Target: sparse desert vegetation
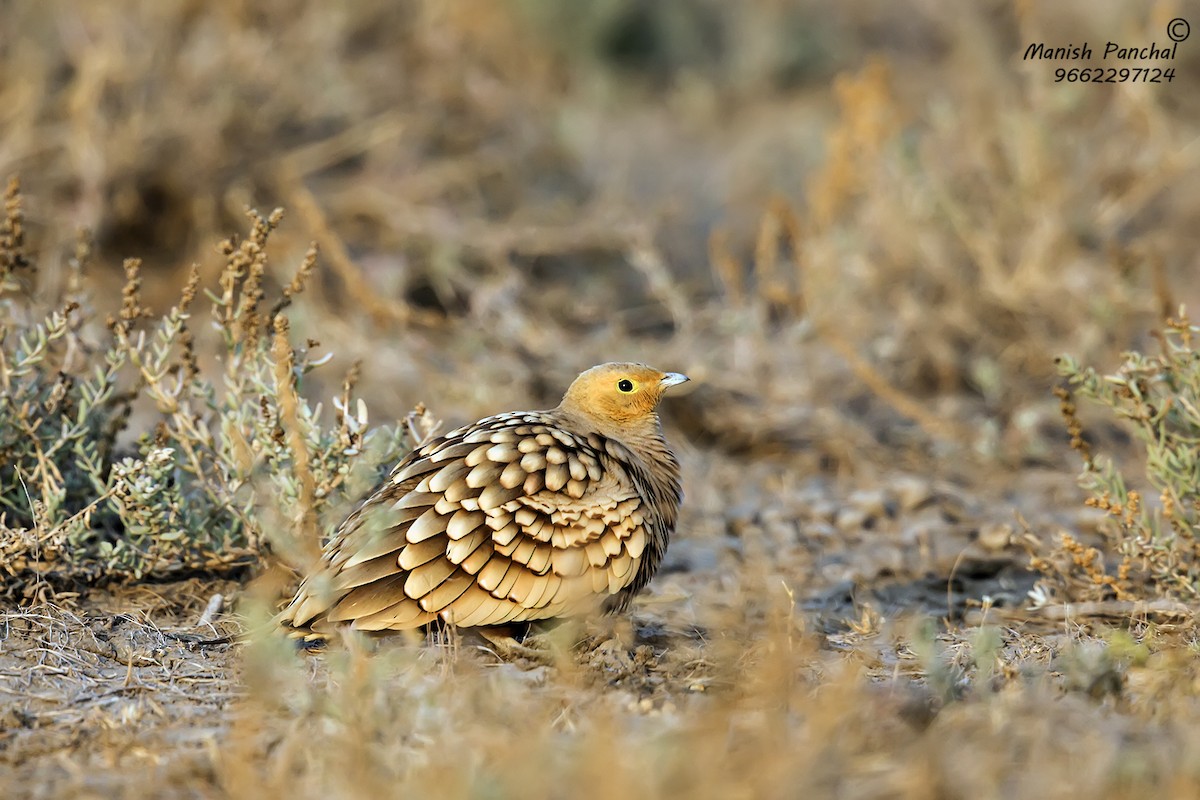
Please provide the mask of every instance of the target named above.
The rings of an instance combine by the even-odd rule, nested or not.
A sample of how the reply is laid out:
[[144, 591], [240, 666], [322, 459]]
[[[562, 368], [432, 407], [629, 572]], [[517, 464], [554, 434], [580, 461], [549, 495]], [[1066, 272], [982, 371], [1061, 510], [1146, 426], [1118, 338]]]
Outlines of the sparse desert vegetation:
[[[7, 181], [0, 244], [0, 792], [6, 797], [1191, 797], [1200, 791], [1196, 597], [1200, 568], [1200, 360], [1196, 325], [1200, 195], [1200, 44], [1179, 42], [1171, 83], [1055, 83], [1056, 63], [1021, 60], [1030, 42], [1163, 42], [1172, 18], [1200, 19], [1188, 3], [929, 4], [773, 2], [367, 2], [344, 4], [129, 2], [120, 5], [14, 2], [0, 8], [0, 173]], [[503, 410], [550, 407], [581, 368], [626, 358], [688, 373], [695, 387], [661, 409], [683, 468], [686, 503], [663, 569], [627, 617], [565, 624], [528, 649], [502, 654], [469, 637], [347, 637], [320, 654], [300, 654], [267, 621], [327, 534], [406, 450], [433, 432]]]

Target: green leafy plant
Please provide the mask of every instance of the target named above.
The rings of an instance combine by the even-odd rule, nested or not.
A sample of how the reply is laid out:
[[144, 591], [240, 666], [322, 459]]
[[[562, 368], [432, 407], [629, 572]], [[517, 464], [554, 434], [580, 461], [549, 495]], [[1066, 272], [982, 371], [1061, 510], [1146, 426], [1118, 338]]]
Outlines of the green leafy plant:
[[[1057, 390], [1074, 446], [1085, 462], [1080, 484], [1091, 494], [1086, 503], [1107, 513], [1112, 523], [1105, 528], [1110, 554], [1120, 560], [1112, 570], [1099, 552], [1065, 536], [1060, 545], [1060, 555], [1066, 553], [1068, 563], [1058, 571], [1084, 578], [1081, 585], [1091, 585], [1091, 593], [1132, 599], [1146, 594], [1191, 599], [1200, 594], [1200, 356], [1197, 347], [1199, 330], [1181, 307], [1177, 317], [1169, 319], [1157, 336], [1161, 350], [1156, 356], [1130, 351], [1115, 374], [1103, 375], [1068, 356], [1058, 358], [1058, 369], [1070, 387]], [[1093, 454], [1084, 438], [1073, 400], [1076, 395], [1110, 409], [1117, 417], [1128, 422], [1145, 449], [1146, 480], [1159, 494], [1159, 503], [1147, 504], [1129, 484], [1110, 457]], [[1049, 564], [1038, 564], [1034, 564], [1045, 571]]]
[[[194, 268], [177, 305], [157, 320], [141, 305], [140, 262], [126, 260], [122, 306], [102, 327], [93, 324], [90, 299], [77, 288], [90, 252], [85, 240], [78, 246], [65, 292], [47, 312], [31, 298], [37, 264], [26, 254], [20, 188], [14, 180], [7, 190], [0, 253], [0, 592], [30, 594], [42, 588], [99, 580], [165, 578], [197, 572], [231, 572], [256, 563], [271, 544], [296, 561], [315, 554], [323, 514], [339, 509], [353, 491], [352, 470], [369, 448], [368, 462], [394, 461], [404, 448], [403, 431], [392, 426], [368, 430], [366, 405], [352, 394], [360, 371], [356, 363], [345, 377], [330, 416], [303, 396], [305, 376], [331, 359], [316, 356], [316, 340], [296, 350], [289, 343], [289, 322], [283, 311], [301, 291], [316, 265], [317, 251], [312, 246], [276, 302], [264, 308], [268, 240], [283, 216], [279, 210], [265, 217], [252, 210], [250, 235], [221, 243], [225, 263], [215, 292], [207, 292], [221, 340], [218, 374], [208, 375], [198, 366], [191, 327], [200, 289], [199, 272]], [[266, 519], [282, 535], [266, 535]]]

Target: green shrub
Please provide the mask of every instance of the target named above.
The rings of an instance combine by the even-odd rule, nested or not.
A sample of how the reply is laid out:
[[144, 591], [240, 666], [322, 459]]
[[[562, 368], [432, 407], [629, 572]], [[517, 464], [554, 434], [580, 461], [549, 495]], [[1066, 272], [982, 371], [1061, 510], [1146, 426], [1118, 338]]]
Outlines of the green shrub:
[[[1196, 348], [1200, 327], [1194, 326], [1181, 307], [1178, 318], [1168, 320], [1158, 336], [1160, 353], [1153, 356], [1131, 351], [1115, 374], [1103, 375], [1068, 356], [1058, 358], [1059, 371], [1071, 388], [1058, 390], [1075, 449], [1083, 456], [1085, 467], [1079, 482], [1090, 494], [1087, 503], [1108, 513], [1111, 523], [1103, 529], [1109, 538], [1106, 550], [1120, 562], [1107, 565], [1100, 553], [1068, 537], [1059, 543], [1069, 560], [1066, 572], [1073, 572], [1097, 593], [1132, 599], [1146, 594], [1187, 599], [1200, 595], [1200, 412], [1200, 352]], [[1144, 503], [1139, 493], [1131, 489], [1111, 458], [1092, 455], [1075, 412], [1072, 395], [1100, 404], [1128, 423], [1145, 449], [1146, 480], [1159, 494], [1159, 503]]]
[[228, 573], [256, 563], [271, 544], [293, 561], [314, 555], [323, 514], [342, 511], [353, 466], [369, 446], [373, 456], [363, 462], [395, 461], [403, 449], [402, 432], [393, 426], [369, 431], [365, 404], [353, 396], [358, 364], [344, 378], [331, 423], [301, 395], [306, 375], [330, 359], [315, 357], [316, 341], [293, 351], [283, 310], [301, 292], [316, 263], [316, 248], [311, 248], [277, 301], [266, 309], [263, 286], [269, 237], [283, 216], [278, 210], [266, 218], [252, 211], [249, 237], [222, 242], [225, 263], [216, 292], [207, 292], [222, 341], [219, 376], [203, 374], [196, 361], [191, 326], [200, 288], [198, 271], [194, 269], [175, 308], [154, 320], [140, 302], [139, 261], [128, 260], [121, 309], [102, 326], [91, 324], [91, 300], [79, 289], [89, 250], [85, 241], [79, 245], [65, 292], [48, 311], [33, 299], [37, 263], [26, 254], [19, 186], [9, 183], [0, 249], [0, 592], [30, 594], [42, 587], [75, 586], [95, 580], [165, 578], [199, 572]]

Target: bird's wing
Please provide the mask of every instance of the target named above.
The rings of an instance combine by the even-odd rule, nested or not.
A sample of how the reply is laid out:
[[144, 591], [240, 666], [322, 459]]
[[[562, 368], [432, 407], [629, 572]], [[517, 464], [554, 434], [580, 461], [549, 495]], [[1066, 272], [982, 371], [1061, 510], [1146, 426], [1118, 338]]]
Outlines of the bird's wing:
[[364, 630], [413, 628], [440, 617], [465, 627], [577, 614], [630, 585], [652, 533], [643, 500], [628, 467], [629, 452], [611, 440], [569, 433], [543, 413], [514, 413], [493, 417], [455, 431], [416, 450], [397, 467], [390, 480], [347, 521], [327, 546], [323, 570], [303, 586], [283, 618], [300, 627], [324, 611], [331, 622], [347, 621]]

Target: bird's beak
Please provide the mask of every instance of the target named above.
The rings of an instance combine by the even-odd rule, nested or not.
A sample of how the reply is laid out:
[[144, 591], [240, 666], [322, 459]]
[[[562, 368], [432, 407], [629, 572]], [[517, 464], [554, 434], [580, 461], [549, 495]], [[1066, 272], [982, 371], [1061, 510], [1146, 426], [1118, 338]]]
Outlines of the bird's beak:
[[690, 380], [686, 375], [678, 373], [666, 373], [660, 380], [660, 386], [664, 389], [684, 383]]

